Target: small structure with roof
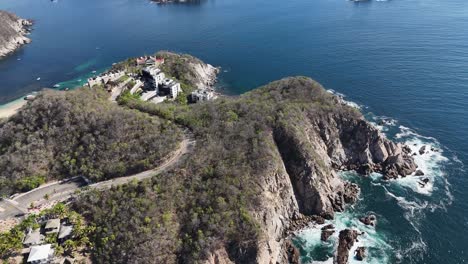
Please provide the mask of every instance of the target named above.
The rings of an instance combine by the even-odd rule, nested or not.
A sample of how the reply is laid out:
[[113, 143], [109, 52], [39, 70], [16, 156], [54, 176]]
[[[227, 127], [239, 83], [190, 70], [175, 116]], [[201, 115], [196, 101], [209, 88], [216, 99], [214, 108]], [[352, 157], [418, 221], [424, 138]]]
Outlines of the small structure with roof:
[[60, 229], [58, 237], [58, 241], [61, 243], [65, 241], [66, 240], [71, 237], [73, 229], [73, 226], [71, 225], [62, 224], [60, 227]]
[[41, 234], [40, 233], [40, 229], [36, 229], [26, 234], [26, 235], [23, 241], [23, 245], [27, 247], [40, 244], [43, 242], [43, 238]]
[[30, 248], [30, 252], [27, 261], [27, 263], [40, 264], [44, 263], [48, 263], [50, 259], [53, 255], [53, 251], [51, 248], [51, 244], [45, 244], [47, 245], [34, 246]]
[[60, 219], [56, 218], [57, 219], [49, 219], [46, 224], [45, 226], [45, 230], [46, 234], [49, 234], [58, 233], [60, 228]]

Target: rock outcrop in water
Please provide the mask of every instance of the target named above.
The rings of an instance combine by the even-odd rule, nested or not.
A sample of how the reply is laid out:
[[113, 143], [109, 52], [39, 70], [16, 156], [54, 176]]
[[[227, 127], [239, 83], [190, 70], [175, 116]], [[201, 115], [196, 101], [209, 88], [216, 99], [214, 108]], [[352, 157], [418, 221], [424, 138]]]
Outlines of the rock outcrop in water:
[[19, 18], [19, 17], [11, 13], [1, 10], [0, 11], [0, 57], [6, 56], [8, 54], [14, 51], [23, 45], [31, 42], [31, 40], [26, 37], [32, 24], [32, 22], [28, 20]]
[[348, 262], [349, 255], [349, 251], [353, 246], [356, 241], [359, 234], [358, 231], [350, 229], [346, 229], [339, 232], [339, 242], [335, 258], [333, 263], [336, 264], [347, 264]]

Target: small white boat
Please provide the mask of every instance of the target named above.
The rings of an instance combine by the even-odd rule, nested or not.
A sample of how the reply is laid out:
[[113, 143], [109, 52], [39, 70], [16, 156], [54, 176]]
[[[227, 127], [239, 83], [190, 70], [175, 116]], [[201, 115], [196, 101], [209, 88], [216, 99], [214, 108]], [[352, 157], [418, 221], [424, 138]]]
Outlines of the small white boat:
[[39, 76], [36, 80], [38, 81], [42, 79], [40, 78]]
[[25, 95], [24, 100], [29, 100], [27, 101], [33, 100], [36, 96], [32, 94], [30, 94], [26, 96]]

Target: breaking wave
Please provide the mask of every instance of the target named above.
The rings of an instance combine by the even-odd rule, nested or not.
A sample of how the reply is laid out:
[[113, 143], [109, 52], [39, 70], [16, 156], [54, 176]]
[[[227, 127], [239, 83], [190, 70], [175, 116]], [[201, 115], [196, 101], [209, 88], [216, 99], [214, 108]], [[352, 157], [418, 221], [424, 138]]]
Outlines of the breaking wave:
[[[408, 146], [418, 167], [418, 176], [414, 173], [398, 179], [387, 181], [383, 180], [381, 174], [373, 173], [367, 177], [360, 176], [353, 172], [340, 172], [341, 177], [346, 180], [358, 183], [362, 189], [361, 197], [357, 204], [349, 208], [343, 213], [337, 213], [335, 219], [325, 222], [335, 226], [335, 232], [326, 243], [320, 240], [321, 230], [321, 225], [298, 232], [294, 241], [300, 250], [303, 263], [333, 263], [333, 257], [337, 247], [339, 231], [348, 228], [356, 229], [364, 233], [350, 251], [350, 263], [412, 263], [420, 261], [427, 250], [427, 245], [423, 238], [421, 231], [421, 224], [427, 213], [446, 209], [453, 201], [450, 184], [447, 179], [447, 166], [455, 166], [464, 171], [463, 164], [451, 151], [444, 147], [434, 138], [421, 135], [414, 130], [399, 124], [397, 120], [390, 117], [376, 115], [369, 113], [365, 115], [367, 120], [383, 133], [386, 137]], [[372, 212], [377, 215], [378, 223], [376, 228], [366, 226], [357, 219]], [[357, 261], [354, 257], [355, 249], [360, 246], [367, 247], [368, 255], [364, 261]], [[327, 91], [336, 95], [346, 104], [361, 109], [360, 105], [344, 100], [345, 96], [332, 90]]]

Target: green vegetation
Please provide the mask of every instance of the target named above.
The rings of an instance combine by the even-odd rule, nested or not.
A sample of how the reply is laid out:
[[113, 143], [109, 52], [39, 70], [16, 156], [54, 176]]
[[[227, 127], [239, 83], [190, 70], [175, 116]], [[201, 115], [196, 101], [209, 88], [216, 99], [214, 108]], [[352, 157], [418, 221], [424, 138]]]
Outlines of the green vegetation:
[[240, 263], [251, 263], [255, 257], [257, 242], [262, 236], [262, 229], [251, 213], [259, 210], [263, 182], [283, 167], [276, 140], [283, 138], [298, 146], [306, 145], [306, 151], [311, 147], [304, 143], [304, 127], [332, 115], [341, 115], [345, 118], [359, 118], [356, 113], [338, 103], [317, 83], [307, 78], [298, 77], [278, 81], [236, 98], [224, 98], [203, 104], [188, 105], [166, 104], [152, 104], [131, 98], [120, 102], [125, 106], [170, 120], [189, 128], [195, 135], [198, 144], [186, 162], [180, 165], [180, 169], [159, 175], [139, 184], [134, 183], [104, 192], [89, 192], [77, 203], [77, 210], [84, 213], [87, 220], [98, 228], [93, 239], [95, 246], [94, 252], [95, 261], [123, 263], [137, 256], [142, 263], [155, 259], [162, 263], [197, 263], [206, 258], [207, 254], [222, 247], [226, 248], [230, 257]]
[[39, 175], [35, 176], [31, 176], [23, 178], [17, 181], [16, 180], [15, 189], [23, 192], [25, 192], [31, 190], [40, 186], [40, 185], [45, 183], [46, 177], [44, 176]]
[[0, 125], [0, 194], [9, 194], [16, 191], [23, 191], [31, 189], [48, 180], [66, 178], [79, 175], [84, 175], [96, 181], [117, 177], [155, 167], [165, 157], [176, 148], [181, 139], [181, 132], [179, 128], [169, 121], [149, 116], [135, 111], [124, 109], [108, 101], [106, 92], [99, 90], [80, 89], [73, 91], [66, 92], [52, 91], [45, 91], [18, 113]]
[[[47, 219], [55, 218], [68, 219], [69, 223], [73, 225], [73, 229], [72, 238], [67, 240], [61, 245], [58, 244], [57, 239], [57, 234], [51, 235], [47, 235], [45, 239], [45, 243], [52, 243], [54, 248], [58, 249], [55, 253], [60, 255], [65, 253], [69, 255], [78, 248], [90, 248], [92, 245], [88, 237], [92, 233], [94, 232], [94, 227], [90, 226], [86, 226], [82, 216], [65, 205], [60, 202], [53, 207], [45, 210], [38, 214], [31, 214], [24, 220], [9, 231], [4, 233], [0, 233], [0, 259], [5, 260], [12, 256], [18, 254], [23, 247], [22, 242], [25, 235], [29, 229], [33, 230], [41, 227], [40, 223]], [[62, 250], [61, 246], [65, 247], [66, 251]]]
[[140, 101], [140, 95], [137, 93], [131, 94], [129, 90], [125, 90], [117, 99], [117, 100], [119, 103], [120, 104], [124, 104], [124, 105], [128, 103], [129, 101], [134, 100]]
[[130, 78], [128, 75], [124, 75], [118, 79], [117, 82], [117, 83], [121, 83], [124, 82]]

